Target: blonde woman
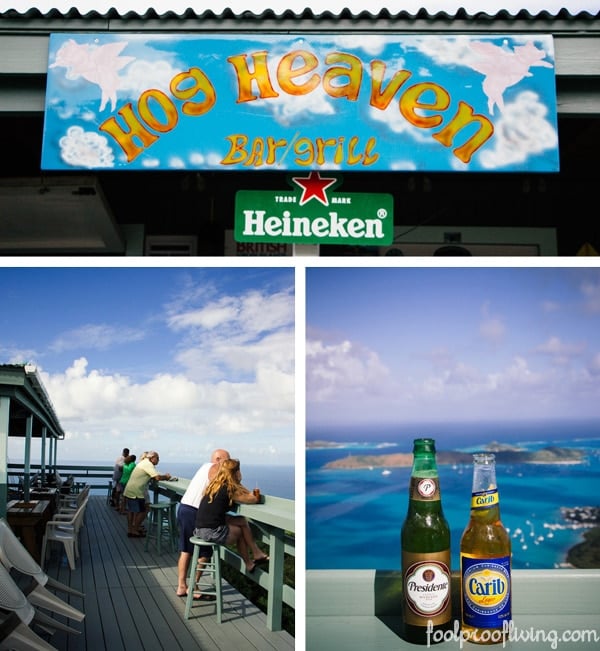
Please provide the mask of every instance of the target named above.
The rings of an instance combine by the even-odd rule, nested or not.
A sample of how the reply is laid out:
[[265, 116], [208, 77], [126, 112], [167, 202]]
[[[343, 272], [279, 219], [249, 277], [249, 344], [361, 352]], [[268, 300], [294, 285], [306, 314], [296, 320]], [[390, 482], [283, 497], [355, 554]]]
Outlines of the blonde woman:
[[206, 541], [229, 545], [235, 544], [240, 555], [244, 561], [248, 572], [252, 573], [257, 565], [268, 562], [269, 558], [257, 546], [251, 530], [245, 517], [233, 515], [229, 513], [235, 504], [256, 504], [260, 502], [260, 495], [250, 491], [241, 484], [242, 477], [239, 460], [232, 459], [222, 461], [216, 475], [208, 484], [201, 499], [196, 518], [196, 527], [194, 534]]

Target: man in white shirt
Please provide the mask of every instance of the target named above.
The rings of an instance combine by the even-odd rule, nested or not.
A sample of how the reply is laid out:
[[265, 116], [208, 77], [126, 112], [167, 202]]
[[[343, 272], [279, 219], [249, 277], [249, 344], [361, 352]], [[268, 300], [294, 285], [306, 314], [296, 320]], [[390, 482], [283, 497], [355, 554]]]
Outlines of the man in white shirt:
[[[195, 474], [181, 499], [178, 509], [177, 518], [179, 533], [179, 546], [180, 556], [178, 562], [178, 579], [177, 596], [187, 596], [187, 582], [189, 565], [193, 552], [193, 546], [189, 541], [190, 537], [194, 535], [196, 513], [204, 491], [209, 482], [214, 478], [221, 462], [230, 458], [229, 451], [218, 449], [213, 451], [210, 462], [203, 464]], [[198, 562], [199, 567], [210, 560], [211, 548], [201, 548]], [[197, 600], [215, 600], [214, 595], [205, 595], [198, 593], [193, 596]]]

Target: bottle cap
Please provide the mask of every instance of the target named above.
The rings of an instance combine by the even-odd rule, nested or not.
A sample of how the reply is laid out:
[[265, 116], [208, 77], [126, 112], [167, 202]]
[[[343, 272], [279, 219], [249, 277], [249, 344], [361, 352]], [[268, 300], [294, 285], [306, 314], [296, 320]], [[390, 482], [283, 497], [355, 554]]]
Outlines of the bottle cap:
[[477, 453], [473, 455], [474, 462], [480, 464], [489, 465], [495, 462], [495, 455], [491, 453]]

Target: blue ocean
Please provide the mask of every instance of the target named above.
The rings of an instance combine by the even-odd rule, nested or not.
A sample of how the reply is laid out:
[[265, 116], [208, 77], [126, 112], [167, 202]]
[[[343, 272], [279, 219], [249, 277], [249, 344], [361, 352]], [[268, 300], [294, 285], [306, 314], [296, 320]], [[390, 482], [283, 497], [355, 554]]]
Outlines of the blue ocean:
[[[586, 455], [583, 464], [497, 464], [497, 474], [502, 520], [512, 536], [513, 568], [546, 569], [564, 567], [568, 549], [582, 540], [583, 529], [566, 522], [561, 513], [561, 507], [600, 506], [600, 423], [566, 423], [505, 424], [427, 425], [417, 427], [366, 429], [331, 428], [309, 429], [306, 440], [336, 442], [338, 447], [306, 448], [306, 556], [308, 569], [372, 569], [391, 570], [400, 568], [400, 530], [407, 511], [410, 468], [343, 470], [323, 468], [327, 462], [349, 455], [412, 452], [412, 439], [422, 437], [434, 437], [438, 450], [480, 451], [492, 441], [512, 444], [531, 451], [551, 446], [582, 449]], [[439, 465], [443, 509], [452, 531], [452, 567], [458, 568], [460, 538], [469, 518], [472, 472], [471, 464]]]
[[[242, 464], [243, 473], [242, 482], [249, 490], [259, 486], [262, 494], [293, 500], [295, 499], [295, 470], [294, 466], [274, 465], [260, 465]], [[161, 463], [158, 467], [159, 472], [168, 472], [173, 476], [191, 479], [199, 467], [197, 462], [173, 462], [161, 459]], [[98, 465], [112, 466], [115, 461], [99, 461]], [[101, 486], [103, 491], [107, 481], [91, 481]], [[85, 465], [87, 462], [74, 461], [69, 463]]]
[[[249, 490], [259, 486], [262, 494], [291, 500], [295, 499], [295, 470], [294, 466], [272, 465], [255, 465], [243, 463], [242, 468], [242, 482]], [[192, 478], [198, 468], [198, 463], [172, 462], [165, 461], [160, 467], [163, 471], [179, 477]]]

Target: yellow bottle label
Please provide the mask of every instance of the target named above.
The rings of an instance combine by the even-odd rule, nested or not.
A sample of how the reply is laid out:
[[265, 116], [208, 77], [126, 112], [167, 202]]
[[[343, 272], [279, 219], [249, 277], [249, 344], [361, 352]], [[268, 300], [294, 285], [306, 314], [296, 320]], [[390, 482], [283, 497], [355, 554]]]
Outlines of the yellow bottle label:
[[472, 509], [476, 509], [489, 508], [498, 504], [499, 502], [499, 495], [497, 489], [493, 489], [493, 490], [477, 492], [472, 494], [471, 507]]

